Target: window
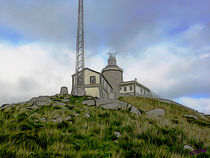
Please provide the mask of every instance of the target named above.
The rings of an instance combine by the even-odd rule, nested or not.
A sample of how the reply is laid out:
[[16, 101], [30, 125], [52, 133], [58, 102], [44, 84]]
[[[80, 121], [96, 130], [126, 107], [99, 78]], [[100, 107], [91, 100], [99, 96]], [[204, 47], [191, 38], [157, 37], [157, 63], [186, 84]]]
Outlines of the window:
[[120, 90], [122, 90], [122, 87], [120, 87]]
[[96, 83], [96, 76], [90, 76], [90, 83], [92, 84]]
[[133, 86], [130, 86], [130, 91], [134, 90], [133, 89]]
[[124, 91], [127, 91], [127, 87], [124, 87]]

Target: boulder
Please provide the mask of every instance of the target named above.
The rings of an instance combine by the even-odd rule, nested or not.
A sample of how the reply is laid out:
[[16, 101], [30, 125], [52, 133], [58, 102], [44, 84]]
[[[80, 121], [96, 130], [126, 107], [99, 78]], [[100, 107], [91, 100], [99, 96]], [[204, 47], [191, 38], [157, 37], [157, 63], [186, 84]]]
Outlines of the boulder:
[[54, 115], [52, 120], [51, 118], [51, 121], [55, 122], [60, 122], [58, 123], [62, 122], [62, 120], [60, 116], [59, 115]]
[[34, 122], [37, 123], [40, 121], [37, 119], [35, 119]]
[[68, 88], [64, 86], [62, 87], [61, 87], [60, 91], [60, 95], [68, 95]]
[[72, 119], [72, 117], [70, 115], [66, 117], [65, 120], [66, 121], [68, 121]]
[[66, 102], [64, 103], [69, 102], [71, 101], [68, 99], [62, 99], [62, 102]]
[[30, 100], [28, 104], [33, 103], [32, 106], [34, 104], [38, 106], [42, 106], [46, 105], [47, 106], [51, 105], [53, 101], [51, 100], [49, 96], [38, 96], [40, 97], [33, 98]]
[[90, 114], [86, 113], [83, 117], [90, 118], [91, 117]]
[[4, 106], [4, 108], [10, 105], [11, 104], [4, 104], [0, 107], [3, 108]]
[[114, 132], [114, 134], [117, 138], [121, 137], [121, 134], [118, 132]]
[[44, 117], [40, 119], [40, 121], [45, 122], [47, 121], [45, 117]]
[[66, 104], [58, 101], [55, 102], [54, 101], [52, 105], [55, 106], [66, 106]]
[[194, 150], [191, 146], [187, 145], [184, 145], [184, 150], [187, 150], [194, 151]]
[[101, 100], [97, 99], [96, 102], [97, 107], [101, 107], [107, 109], [123, 110], [127, 110], [128, 108], [128, 103], [118, 100], [114, 100], [106, 99]]
[[193, 115], [184, 115], [184, 117], [189, 118], [193, 118], [197, 120], [198, 119], [197, 116]]
[[161, 108], [159, 108], [146, 112], [146, 115], [150, 117], [161, 117], [165, 115], [165, 110]]
[[76, 113], [76, 114], [73, 115], [76, 116], [76, 117], [80, 115], [81, 114]]
[[53, 118], [61, 117], [60, 116], [60, 115], [54, 115]]
[[62, 121], [61, 117], [57, 117], [57, 122], [60, 122], [58, 123], [62, 122]]
[[199, 116], [203, 119], [207, 119], [205, 116], [205, 114], [201, 113], [199, 113]]
[[99, 107], [99, 106], [111, 103], [113, 103], [114, 100], [106, 99], [97, 99], [95, 100], [96, 102], [96, 106]]
[[57, 122], [57, 119], [50, 119], [50, 121], [55, 122]]
[[82, 104], [90, 106], [95, 106], [96, 104], [95, 100], [84, 100], [82, 103]]
[[35, 105], [31, 105], [33, 106], [26, 108], [30, 110], [31, 110], [39, 108], [38, 106], [34, 104]]
[[130, 112], [135, 114], [139, 116], [141, 116], [141, 113], [139, 109], [133, 106], [131, 106], [131, 108]]
[[4, 104], [0, 107], [0, 111], [2, 109], [4, 109], [10, 106], [10, 104]]

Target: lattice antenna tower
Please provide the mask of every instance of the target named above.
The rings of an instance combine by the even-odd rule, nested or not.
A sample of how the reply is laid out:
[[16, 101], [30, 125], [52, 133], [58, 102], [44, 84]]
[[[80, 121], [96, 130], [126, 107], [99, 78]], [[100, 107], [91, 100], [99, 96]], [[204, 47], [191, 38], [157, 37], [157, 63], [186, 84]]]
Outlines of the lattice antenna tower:
[[85, 91], [84, 76], [84, 13], [83, 0], [79, 0], [78, 13], [78, 19], [77, 34], [76, 51], [76, 59], [75, 76], [75, 81], [74, 90], [73, 94], [78, 96], [82, 96], [85, 95]]

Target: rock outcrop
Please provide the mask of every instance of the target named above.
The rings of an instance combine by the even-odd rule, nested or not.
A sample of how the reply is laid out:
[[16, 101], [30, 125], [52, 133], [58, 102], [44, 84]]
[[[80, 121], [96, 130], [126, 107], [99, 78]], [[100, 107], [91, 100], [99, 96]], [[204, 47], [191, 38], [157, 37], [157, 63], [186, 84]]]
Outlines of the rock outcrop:
[[98, 99], [94, 100], [96, 101], [96, 106], [99, 107], [106, 109], [121, 110], [126, 110], [131, 112], [132, 113], [137, 114], [135, 115], [141, 116], [141, 113], [139, 109], [132, 105], [127, 103], [127, 102], [122, 101], [118, 100], [104, 99]]
[[198, 119], [197, 116], [193, 115], [184, 115], [184, 117], [189, 118], [193, 118], [197, 120]]
[[159, 108], [146, 112], [146, 115], [150, 117], [163, 117], [165, 114], [165, 110], [161, 108]]
[[42, 106], [46, 105], [47, 106], [51, 105], [53, 102], [50, 98], [49, 96], [41, 96], [33, 98], [26, 104], [30, 105], [31, 103], [31, 107], [33, 105]]
[[82, 104], [90, 106], [95, 106], [96, 104], [95, 100], [86, 100], [82, 102]]
[[184, 145], [184, 150], [188, 150], [193, 151], [194, 150], [191, 146], [187, 145]]
[[114, 132], [114, 135], [118, 138], [122, 137], [120, 136], [122, 135], [118, 132]]

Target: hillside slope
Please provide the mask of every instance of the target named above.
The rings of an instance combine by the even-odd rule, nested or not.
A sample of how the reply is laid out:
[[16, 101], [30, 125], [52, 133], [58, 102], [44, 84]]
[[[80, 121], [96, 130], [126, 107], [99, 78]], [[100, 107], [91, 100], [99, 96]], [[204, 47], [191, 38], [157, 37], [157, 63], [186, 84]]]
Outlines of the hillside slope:
[[[194, 156], [199, 157], [210, 157], [210, 120], [192, 110], [173, 104], [164, 103], [154, 99], [134, 97], [123, 97], [118, 98], [139, 108], [142, 114], [141, 117], [125, 110], [113, 110], [105, 109], [94, 106], [83, 105], [82, 102], [87, 99], [96, 99], [91, 97], [75, 97], [67, 95], [54, 95], [56, 96], [46, 97], [35, 104], [36, 98], [31, 99], [30, 101], [12, 105], [6, 105], [0, 109], [0, 157], [5, 158], [26, 158], [41, 157], [45, 158], [50, 157], [65, 158], [78, 157], [87, 158], [96, 157], [94, 158], [107, 157], [119, 158], [128, 157], [150, 157], [177, 158], [192, 157], [189, 150], [184, 150], [184, 145], [189, 145], [195, 150], [205, 150], [205, 152], [195, 153]], [[164, 109], [166, 113], [163, 117], [149, 117], [146, 112], [158, 108]]]

